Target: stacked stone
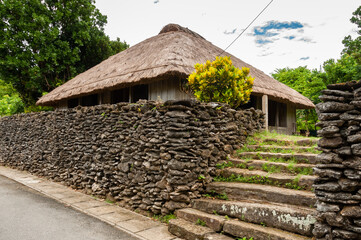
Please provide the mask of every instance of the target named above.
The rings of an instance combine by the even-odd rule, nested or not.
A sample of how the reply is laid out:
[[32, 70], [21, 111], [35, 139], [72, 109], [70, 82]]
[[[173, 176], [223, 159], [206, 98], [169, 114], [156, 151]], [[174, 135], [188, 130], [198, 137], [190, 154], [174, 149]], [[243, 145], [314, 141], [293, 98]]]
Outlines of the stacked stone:
[[61, 182], [76, 189], [82, 189], [90, 194], [108, 198], [130, 208], [160, 214], [166, 214], [176, 209], [189, 206], [192, 199], [199, 197], [205, 183], [210, 180], [210, 174], [215, 171], [216, 161], [225, 158], [228, 153], [243, 143], [247, 135], [262, 128], [264, 123], [264, 116], [261, 111], [252, 109], [237, 111], [224, 104], [212, 103], [206, 104], [193, 101], [169, 101], [162, 104], [151, 101], [144, 101], [134, 104], [122, 103], [114, 105], [102, 105], [91, 107], [78, 107], [73, 109], [17, 115], [0, 119], [0, 163], [7, 165]]
[[318, 165], [314, 169], [314, 173], [319, 175], [314, 185], [314, 190], [318, 200], [317, 207], [318, 212], [317, 221], [313, 233], [316, 239], [331, 239], [335, 240], [348, 239], [361, 239], [361, 128], [361, 81], [357, 82], [350, 82], [342, 84], [334, 84], [326, 86], [328, 89], [323, 90], [320, 98], [323, 102], [316, 105], [316, 110], [320, 121], [317, 125], [322, 128], [317, 132], [321, 138], [318, 143], [318, 145], [322, 153], [318, 155]]

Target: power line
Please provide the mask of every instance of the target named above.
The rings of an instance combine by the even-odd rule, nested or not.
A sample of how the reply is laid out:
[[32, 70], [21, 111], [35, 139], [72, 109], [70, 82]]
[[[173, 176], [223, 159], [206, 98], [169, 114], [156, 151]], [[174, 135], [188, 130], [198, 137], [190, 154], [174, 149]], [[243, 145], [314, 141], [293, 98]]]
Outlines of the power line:
[[220, 54], [221, 56], [237, 39], [253, 24], [253, 22], [269, 7], [269, 5], [274, 1], [272, 0], [271, 0], [265, 8], [263, 8], [263, 9], [252, 21], [237, 37], [237, 38], [230, 43]]

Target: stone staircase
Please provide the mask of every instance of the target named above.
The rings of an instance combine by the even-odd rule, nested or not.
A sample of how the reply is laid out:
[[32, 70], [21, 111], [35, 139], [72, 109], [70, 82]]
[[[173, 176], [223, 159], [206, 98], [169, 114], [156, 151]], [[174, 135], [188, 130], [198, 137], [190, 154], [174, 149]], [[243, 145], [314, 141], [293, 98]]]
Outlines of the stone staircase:
[[311, 239], [316, 212], [315, 206], [316, 198], [311, 190], [315, 177], [312, 172], [313, 167], [317, 164], [317, 153], [313, 146], [316, 142], [308, 140], [292, 141], [273, 139], [258, 140], [257, 144], [247, 145], [230, 156], [225, 160], [218, 163], [216, 174], [213, 181], [207, 185], [206, 192], [201, 199], [194, 200], [191, 208], [176, 210], [177, 219], [170, 220], [169, 231], [179, 237], [189, 240], [202, 239], [208, 240], [215, 239], [222, 240], [232, 239], [247, 240], [251, 239], [256, 240], [301, 240]]

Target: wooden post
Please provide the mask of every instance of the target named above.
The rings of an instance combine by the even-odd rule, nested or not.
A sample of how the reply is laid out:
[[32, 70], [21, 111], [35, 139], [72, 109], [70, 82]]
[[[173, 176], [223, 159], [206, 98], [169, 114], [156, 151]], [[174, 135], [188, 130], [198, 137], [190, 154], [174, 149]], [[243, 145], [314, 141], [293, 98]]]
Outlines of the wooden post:
[[129, 103], [132, 103], [132, 87], [129, 87]]
[[111, 93], [110, 91], [106, 91], [104, 92], [100, 94], [99, 93], [100, 97], [99, 100], [100, 100], [99, 104], [110, 104], [111, 102]]
[[268, 131], [268, 95], [263, 95], [262, 98], [262, 110], [265, 115], [265, 130]]

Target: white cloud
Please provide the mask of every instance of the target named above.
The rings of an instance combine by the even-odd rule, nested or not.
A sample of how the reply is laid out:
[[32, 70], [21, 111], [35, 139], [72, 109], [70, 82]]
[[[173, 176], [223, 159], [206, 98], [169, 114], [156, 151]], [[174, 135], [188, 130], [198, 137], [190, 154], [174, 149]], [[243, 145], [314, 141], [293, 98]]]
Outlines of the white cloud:
[[[354, 12], [360, 4], [358, 0], [337, 1], [321, 0], [279, 0], [273, 2], [269, 7], [255, 22], [227, 51], [254, 66], [267, 73], [273, 72], [276, 68], [305, 66], [305, 64], [312, 68], [317, 68], [326, 60], [330, 58], [338, 58], [343, 47], [342, 39], [349, 34], [356, 35], [352, 30], [356, 28], [349, 20]], [[214, 44], [222, 48], [227, 47], [241, 31], [236, 30], [234, 34], [224, 34], [224, 32], [232, 32], [233, 28], [244, 29], [269, 2], [269, 0], [248, 1], [244, 0], [231, 0], [220, 2], [216, 0], [184, 0], [162, 1], [157, 4], [148, 0], [97, 0], [96, 5], [102, 13], [108, 16], [108, 24], [105, 29], [107, 34], [113, 39], [118, 37], [132, 45], [158, 34], [162, 27], [169, 23], [176, 23], [186, 27], [198, 33]], [[266, 44], [257, 44], [252, 29], [257, 26], [263, 26], [271, 21], [284, 22], [302, 22], [303, 28], [296, 29], [269, 29], [270, 37], [260, 39], [272, 41]], [[306, 56], [310, 59], [299, 60]]]

